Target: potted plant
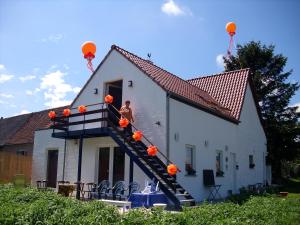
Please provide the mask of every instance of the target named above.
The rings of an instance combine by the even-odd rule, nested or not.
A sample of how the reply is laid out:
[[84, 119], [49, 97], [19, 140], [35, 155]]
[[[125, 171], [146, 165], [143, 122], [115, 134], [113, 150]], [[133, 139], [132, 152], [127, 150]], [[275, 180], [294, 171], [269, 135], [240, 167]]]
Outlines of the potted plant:
[[186, 169], [187, 175], [195, 175], [196, 173], [196, 172], [193, 168], [191, 164], [186, 164]]

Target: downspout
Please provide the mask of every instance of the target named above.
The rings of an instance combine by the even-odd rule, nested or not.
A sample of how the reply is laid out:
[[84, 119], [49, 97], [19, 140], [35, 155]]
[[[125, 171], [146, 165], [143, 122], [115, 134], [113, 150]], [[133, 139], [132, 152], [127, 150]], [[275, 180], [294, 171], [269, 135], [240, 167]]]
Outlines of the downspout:
[[64, 150], [63, 165], [63, 170], [62, 179], [64, 182], [65, 178], [65, 164], [66, 150], [66, 138], [65, 141], [64, 146]]
[[170, 156], [170, 149], [169, 151], [170, 145], [170, 139], [169, 141], [170, 133], [170, 127], [169, 123], [170, 125], [169, 119], [170, 121], [169, 104], [170, 96], [169, 92], [167, 92], [166, 99], [166, 155], [168, 159]]

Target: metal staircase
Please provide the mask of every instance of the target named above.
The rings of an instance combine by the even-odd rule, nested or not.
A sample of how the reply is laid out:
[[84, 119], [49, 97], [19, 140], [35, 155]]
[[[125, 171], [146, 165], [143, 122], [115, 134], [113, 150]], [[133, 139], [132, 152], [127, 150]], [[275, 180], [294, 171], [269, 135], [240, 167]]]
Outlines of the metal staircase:
[[[128, 138], [120, 127], [116, 124], [120, 117], [118, 110], [111, 105], [105, 108], [105, 104], [101, 103], [102, 109], [87, 111], [86, 115], [91, 115], [94, 113], [101, 113], [100, 118], [86, 119], [84, 114], [82, 121], [70, 122], [69, 119], [62, 116], [58, 116], [53, 120], [53, 132], [52, 136], [59, 138], [66, 138], [74, 139], [80, 137], [81, 140], [86, 137], [98, 136], [102, 136], [106, 135], [111, 137], [120, 147], [120, 149], [126, 153], [140, 168], [151, 180], [159, 181], [159, 187], [166, 195], [170, 201], [172, 201], [176, 209], [180, 210], [182, 204], [191, 206], [195, 205], [195, 200], [176, 180], [176, 176], [170, 176], [167, 171], [167, 166], [158, 156], [149, 156], [147, 152], [147, 145], [154, 145], [144, 136], [142, 141], [136, 141]], [[101, 128], [85, 129], [85, 124], [98, 122], [101, 121], [105, 121], [107, 126], [102, 126]], [[82, 123], [82, 130], [76, 131], [69, 131], [69, 126], [78, 125]], [[158, 154], [166, 160], [167, 164], [172, 163], [162, 152], [158, 150]], [[72, 114], [71, 117], [83, 116], [82, 114]], [[55, 128], [64, 132], [55, 133]], [[81, 172], [81, 162], [80, 164], [78, 172]], [[78, 179], [80, 182], [81, 176], [79, 173]], [[132, 124], [133, 130], [138, 130], [133, 126]]]
[[[150, 179], [154, 179], [160, 183], [160, 188], [174, 204], [177, 209], [180, 209], [182, 204], [187, 204], [191, 206], [195, 205], [195, 201], [193, 197], [177, 182], [175, 176], [170, 176], [167, 172], [167, 166], [159, 157], [155, 156], [149, 156], [147, 152], [147, 146], [141, 141], [135, 141], [132, 139], [128, 139], [122, 130], [118, 128], [112, 120], [108, 120], [109, 128], [108, 130], [109, 134], [113, 139], [121, 148], [142, 170]], [[117, 118], [119, 117], [112, 111], [117, 111], [108, 109], [108, 113], [113, 116], [108, 117], [110, 118], [114, 117]], [[172, 163], [163, 153], [159, 151], [160, 155], [168, 162]], [[145, 137], [143, 139], [151, 145], [154, 145]], [[133, 129], [137, 130], [137, 128], [132, 125]]]

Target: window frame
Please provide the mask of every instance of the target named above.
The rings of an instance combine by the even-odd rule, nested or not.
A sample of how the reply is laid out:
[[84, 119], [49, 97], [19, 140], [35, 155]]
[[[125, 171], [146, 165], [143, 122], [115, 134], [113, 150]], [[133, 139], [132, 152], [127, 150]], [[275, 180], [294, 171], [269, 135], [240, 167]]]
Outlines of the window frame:
[[249, 160], [249, 169], [254, 169], [255, 167], [254, 159], [254, 155], [252, 154], [250, 154], [248, 158]]
[[[224, 164], [223, 160], [224, 160], [223, 158], [224, 154], [223, 156], [223, 151], [218, 149], [217, 151], [216, 149], [215, 161], [216, 177], [224, 177]], [[217, 157], [219, 157], [219, 169], [218, 171], [217, 164]]]
[[[196, 168], [196, 146], [194, 145], [186, 144], [185, 147], [185, 170], [186, 176], [196, 176], [197, 173]], [[191, 160], [190, 158], [191, 164], [191, 166], [190, 171], [188, 171], [187, 166], [188, 165], [187, 162], [187, 153], [189, 149], [191, 153]]]

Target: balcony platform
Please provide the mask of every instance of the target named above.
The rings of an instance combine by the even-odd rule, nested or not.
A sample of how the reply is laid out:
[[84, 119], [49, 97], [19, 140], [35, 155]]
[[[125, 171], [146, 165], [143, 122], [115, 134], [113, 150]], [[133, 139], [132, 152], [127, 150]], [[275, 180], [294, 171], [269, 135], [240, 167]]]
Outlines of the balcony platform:
[[85, 138], [104, 137], [105, 137], [109, 136], [108, 131], [109, 128], [105, 127], [100, 127], [102, 128], [94, 128], [81, 130], [67, 131], [52, 132], [52, 137], [56, 138], [65, 139], [79, 139], [80, 137]]

